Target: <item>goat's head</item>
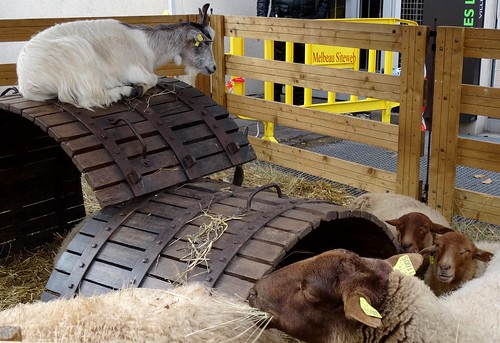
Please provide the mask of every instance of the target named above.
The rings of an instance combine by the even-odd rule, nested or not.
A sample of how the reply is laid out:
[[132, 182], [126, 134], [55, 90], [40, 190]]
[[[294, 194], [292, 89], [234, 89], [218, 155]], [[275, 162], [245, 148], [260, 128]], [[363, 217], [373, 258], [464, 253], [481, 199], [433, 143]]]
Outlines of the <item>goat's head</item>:
[[386, 222], [396, 227], [399, 234], [399, 242], [403, 252], [413, 253], [417, 253], [423, 249], [432, 245], [433, 243], [433, 233], [443, 234], [454, 230], [433, 222], [429, 217], [422, 213], [418, 212], [410, 212], [396, 219], [388, 220]]
[[461, 283], [473, 277], [472, 271], [475, 271], [474, 259], [486, 262], [490, 261], [494, 254], [477, 248], [474, 243], [469, 237], [457, 232], [450, 232], [435, 238], [433, 245], [422, 250], [420, 254], [430, 254], [434, 256], [434, 262], [437, 265], [435, 278], [440, 282], [445, 284], [456, 283]]
[[215, 31], [209, 26], [210, 22], [208, 13], [207, 12], [210, 5], [207, 2], [199, 12], [199, 18], [198, 23], [193, 23], [188, 33], [185, 47], [180, 55], [180, 58], [182, 62], [186, 67], [187, 74], [193, 77], [199, 73], [209, 75], [215, 72], [216, 68], [215, 59], [213, 53], [213, 40], [215, 37]]
[[[331, 335], [334, 330], [340, 330], [346, 326], [357, 325], [356, 321], [372, 327], [380, 327], [381, 319], [365, 314], [360, 305], [361, 297], [371, 306], [377, 308], [386, 296], [389, 276], [396, 261], [363, 258], [350, 251], [339, 249], [326, 252], [311, 258], [286, 266], [259, 280], [250, 292], [249, 301], [250, 305], [272, 314], [270, 326], [281, 330], [299, 339], [309, 342], [323, 342]], [[422, 257], [417, 254], [410, 254], [413, 262], [417, 268], [422, 262]]]

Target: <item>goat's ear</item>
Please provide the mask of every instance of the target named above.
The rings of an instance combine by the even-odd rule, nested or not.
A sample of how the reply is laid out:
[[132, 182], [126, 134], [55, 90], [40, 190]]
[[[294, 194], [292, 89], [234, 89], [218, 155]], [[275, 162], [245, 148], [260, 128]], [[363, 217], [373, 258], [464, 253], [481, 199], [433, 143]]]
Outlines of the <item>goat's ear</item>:
[[208, 9], [209, 9], [210, 5], [209, 3], [206, 3], [201, 10], [199, 7], [199, 24], [203, 25], [204, 26], [208, 26], [209, 24], [209, 17], [207, 13]]
[[427, 247], [423, 249], [419, 252], [421, 255], [428, 254], [434, 254], [436, 251], [436, 247], [437, 246], [433, 245], [429, 247]]
[[399, 224], [399, 219], [393, 219], [389, 220], [384, 221], [389, 224], [394, 226], [398, 226]]
[[205, 41], [206, 42], [211, 42], [211, 39], [207, 37], [204, 33], [195, 30], [195, 31], [192, 32], [192, 38], [194, 41], [195, 46], [199, 46], [200, 44], [201, 43]]
[[445, 226], [436, 223], [432, 223], [432, 225], [430, 228], [430, 232], [438, 234], [443, 234], [449, 232], [453, 232], [454, 230]]
[[[411, 253], [401, 254], [392, 256], [385, 260], [385, 261], [391, 265], [393, 269], [397, 269], [407, 274], [414, 275], [415, 271], [422, 265], [423, 261], [423, 257], [421, 254]], [[413, 267], [413, 272], [411, 271]]]
[[477, 248], [476, 249], [473, 255], [473, 258], [484, 262], [488, 262], [492, 259], [494, 255], [490, 252]]
[[346, 318], [356, 320], [364, 324], [374, 328], [377, 328], [381, 326], [381, 316], [376, 309], [372, 307], [368, 299], [368, 298], [357, 292], [353, 292], [344, 297], [344, 310]]

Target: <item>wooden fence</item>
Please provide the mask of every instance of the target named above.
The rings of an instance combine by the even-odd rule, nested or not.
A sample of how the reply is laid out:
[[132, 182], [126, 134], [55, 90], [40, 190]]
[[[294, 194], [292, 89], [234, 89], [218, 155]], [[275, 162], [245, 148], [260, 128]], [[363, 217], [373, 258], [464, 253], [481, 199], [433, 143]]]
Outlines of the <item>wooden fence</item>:
[[224, 32], [224, 36], [254, 39], [288, 41], [385, 51], [395, 51], [401, 54], [402, 67], [400, 76], [282, 62], [253, 57], [226, 55], [224, 61], [225, 75], [236, 75], [262, 81], [269, 81], [321, 90], [400, 102], [400, 124], [395, 125], [274, 102], [247, 96], [222, 93], [224, 83], [214, 83], [213, 94], [217, 101], [225, 105], [231, 113], [310, 132], [368, 144], [397, 152], [397, 172], [395, 173], [315, 153], [302, 149], [255, 138], [251, 142], [260, 159], [369, 191], [388, 191], [418, 197], [420, 193], [419, 169], [422, 146], [421, 123], [422, 106], [424, 98], [424, 67], [428, 28], [416, 26], [373, 24], [255, 17], [225, 17], [215, 31]]
[[462, 84], [463, 59], [468, 57], [473, 58], [481, 58], [500, 59], [500, 30], [476, 29], [453, 27], [439, 27], [437, 31], [435, 67], [435, 81], [433, 115], [433, 128], [431, 140], [431, 151], [429, 189], [429, 205], [438, 209], [448, 218], [456, 214], [490, 223], [500, 225], [500, 197], [474, 192], [468, 190], [456, 188], [456, 169], [458, 165], [500, 172], [500, 144], [458, 137], [459, 117], [460, 113], [483, 115], [500, 119], [500, 89], [496, 88]]
[[[211, 79], [202, 76], [197, 78], [197, 86], [227, 108], [231, 113], [319, 134], [371, 145], [393, 151], [397, 156], [397, 172], [392, 172], [312, 152], [295, 147], [251, 137], [251, 142], [260, 159], [369, 191], [384, 191], [404, 194], [417, 198], [422, 194], [419, 171], [423, 142], [420, 126], [424, 91], [423, 73], [429, 32], [428, 27], [272, 18], [229, 16], [212, 16], [212, 26], [218, 35], [214, 41], [214, 51], [217, 61], [217, 70]], [[476, 141], [457, 137], [459, 112], [485, 115], [500, 118], [500, 89], [461, 84], [462, 62], [463, 57], [488, 58], [500, 58], [500, 40], [497, 30], [453, 28], [438, 28], [434, 102], [434, 114], [431, 150], [429, 205], [440, 209], [449, 219], [453, 213], [500, 225], [500, 198], [454, 188], [457, 164], [500, 172], [500, 150], [497, 144]], [[282, 62], [255, 57], [230, 55], [225, 52], [225, 37], [238, 37], [246, 39], [276, 40], [400, 52], [401, 76]], [[236, 75], [256, 80], [273, 82], [365, 97], [400, 102], [399, 125], [385, 123], [264, 100], [254, 97], [226, 93], [227, 75]], [[26, 41], [35, 33], [56, 23], [75, 19], [49, 19], [0, 20], [0, 42]], [[115, 18], [130, 23], [154, 24], [196, 20], [196, 16], [178, 16], [119, 17]], [[0, 85], [12, 85], [16, 83], [15, 64], [0, 65]], [[158, 75], [183, 75], [183, 67], [170, 64], [157, 70]]]

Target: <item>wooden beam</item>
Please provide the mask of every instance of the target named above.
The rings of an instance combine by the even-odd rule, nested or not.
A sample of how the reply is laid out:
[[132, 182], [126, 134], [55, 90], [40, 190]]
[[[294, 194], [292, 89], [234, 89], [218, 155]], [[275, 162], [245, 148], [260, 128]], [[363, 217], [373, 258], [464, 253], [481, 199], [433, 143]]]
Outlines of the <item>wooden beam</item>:
[[230, 113], [280, 125], [328, 136], [354, 141], [396, 151], [397, 149], [398, 129], [397, 125], [384, 123], [338, 114], [284, 104], [261, 99], [248, 97], [232, 94], [228, 94], [228, 99], [227, 108]]
[[[249, 57], [228, 55], [226, 58], [226, 74], [242, 76], [256, 80], [286, 84], [321, 90], [369, 97], [397, 102], [400, 102], [400, 78], [396, 76], [383, 74], [332, 68], [270, 60]], [[423, 78], [423, 67], [422, 69], [422, 80]]]
[[423, 142], [422, 143], [421, 126], [422, 107], [424, 103], [424, 75], [425, 53], [427, 44], [428, 32], [428, 27], [412, 26], [408, 26], [403, 29], [404, 42], [401, 57], [402, 61], [401, 74], [401, 84], [399, 126], [399, 138], [397, 180], [397, 193], [404, 194], [412, 197], [418, 199], [420, 198], [420, 184], [419, 180], [420, 160]]
[[431, 157], [429, 169], [429, 205], [438, 209], [450, 222], [453, 215], [455, 191], [458, 134], [460, 107], [460, 96], [461, 92], [464, 50], [464, 28], [447, 28], [439, 27], [436, 42], [435, 77], [433, 120], [433, 139], [431, 139]]
[[258, 159], [310, 174], [354, 187], [374, 192], [395, 192], [395, 174], [379, 169], [327, 156], [282, 144], [266, 141], [253, 137], [248, 137], [250, 142], [257, 154]]
[[369, 49], [395, 51], [401, 51], [403, 25], [392, 25], [344, 22], [337, 21], [279, 18], [225, 16], [225, 36], [240, 37], [256, 39], [297, 42]]

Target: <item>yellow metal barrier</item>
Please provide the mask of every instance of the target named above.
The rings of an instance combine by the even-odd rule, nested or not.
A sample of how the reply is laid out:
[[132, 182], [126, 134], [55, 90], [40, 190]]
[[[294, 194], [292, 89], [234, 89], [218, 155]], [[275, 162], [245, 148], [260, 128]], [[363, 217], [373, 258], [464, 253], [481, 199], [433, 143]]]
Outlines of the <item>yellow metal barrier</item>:
[[[312, 103], [312, 89], [304, 88], [304, 102], [303, 107], [312, 108], [317, 108], [323, 111], [338, 113], [347, 113], [366, 112], [376, 110], [382, 110], [382, 122], [390, 122], [390, 114], [392, 108], [399, 106], [398, 102], [369, 98], [359, 100], [357, 95], [351, 95], [347, 101], [336, 101], [336, 96], [334, 92], [329, 92], [325, 103]], [[359, 70], [360, 48], [339, 47], [311, 44], [305, 44], [305, 64], [327, 66], [325, 67]], [[345, 19], [320, 19], [328, 21], [337, 21], [417, 26], [417, 22], [395, 18], [347, 18]], [[244, 51], [242, 38], [230, 37], [230, 54], [243, 56]], [[377, 51], [368, 49], [367, 71], [375, 74], [377, 62]], [[384, 51], [384, 74], [392, 74], [393, 68], [393, 51]], [[263, 140], [277, 142], [274, 136], [274, 123], [264, 122], [264, 131]], [[274, 60], [274, 41], [264, 40], [264, 60]], [[274, 101], [274, 82], [264, 81], [264, 100]], [[293, 104], [293, 85], [285, 85], [285, 104]], [[285, 62], [293, 62], [293, 42], [286, 42], [286, 49]], [[233, 88], [234, 94], [245, 95], [244, 84]]]

